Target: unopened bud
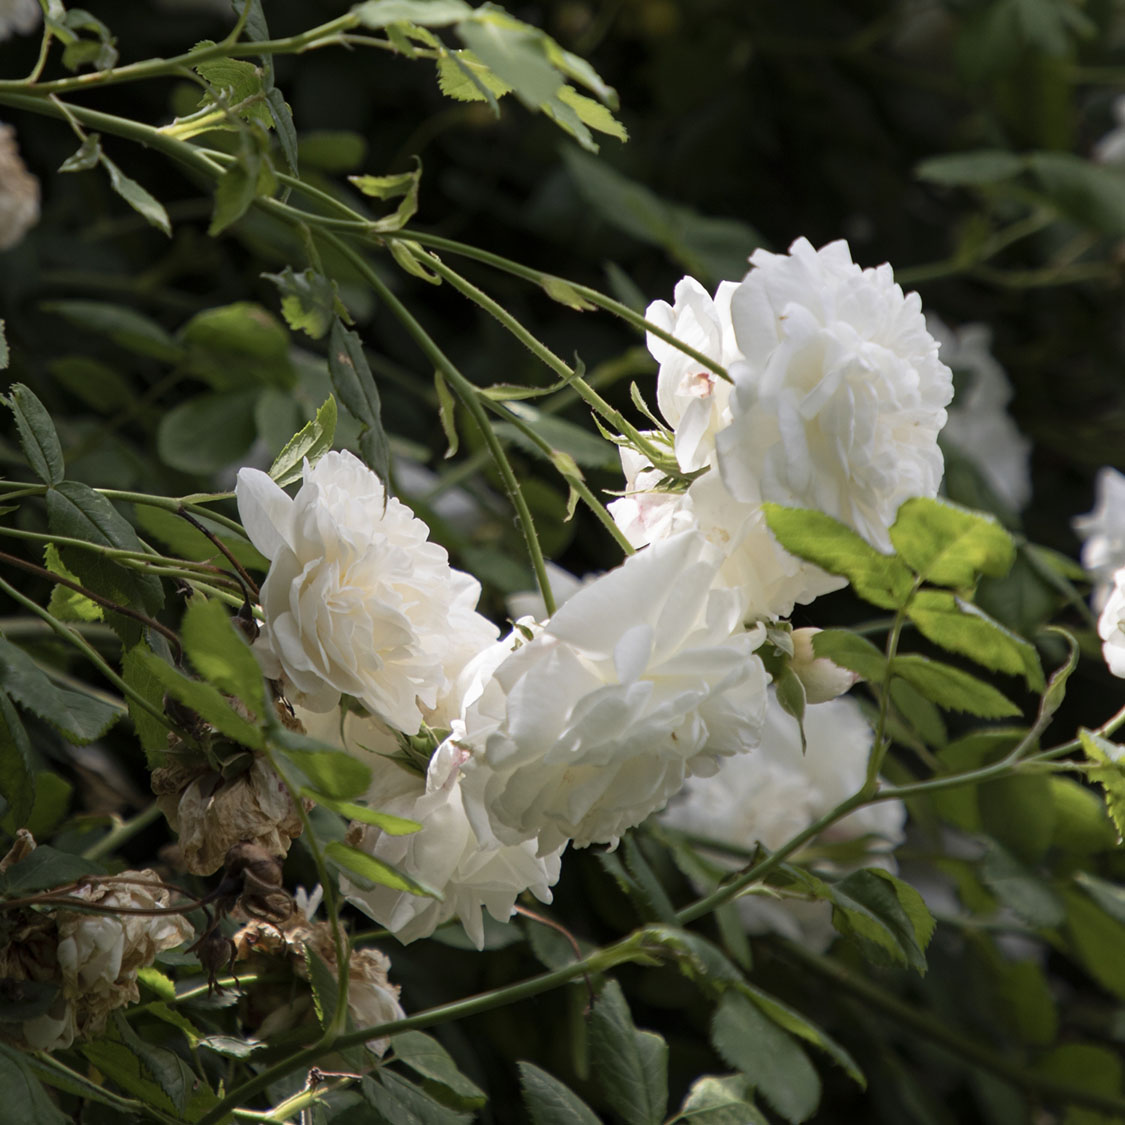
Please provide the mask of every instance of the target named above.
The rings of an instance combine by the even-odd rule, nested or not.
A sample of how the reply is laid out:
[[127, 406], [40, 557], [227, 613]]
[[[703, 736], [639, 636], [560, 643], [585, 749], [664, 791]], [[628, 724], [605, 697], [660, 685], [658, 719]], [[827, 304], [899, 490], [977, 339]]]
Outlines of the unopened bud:
[[813, 637], [822, 630], [812, 627], [794, 630], [792, 634], [794, 653], [790, 666], [805, 688], [806, 699], [809, 704], [822, 703], [846, 693], [860, 678], [857, 674], [834, 663], [827, 658], [814, 656]]

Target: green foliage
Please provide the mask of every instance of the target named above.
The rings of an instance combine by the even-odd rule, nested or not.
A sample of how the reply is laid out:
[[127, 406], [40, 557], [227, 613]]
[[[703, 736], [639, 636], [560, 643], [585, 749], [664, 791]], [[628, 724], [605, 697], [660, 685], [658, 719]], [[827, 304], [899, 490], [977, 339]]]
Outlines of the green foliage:
[[840, 932], [855, 937], [888, 955], [891, 960], [907, 966], [921, 974], [926, 972], [925, 948], [933, 934], [935, 923], [919, 894], [910, 885], [879, 869], [864, 869], [831, 884], [830, 899], [833, 905], [833, 923]]
[[972, 587], [978, 575], [1001, 577], [1010, 569], [1015, 557], [1015, 548], [1010, 536], [995, 518], [965, 510], [944, 502], [916, 497], [903, 503], [890, 530], [891, 541], [901, 557], [921, 579], [938, 585], [962, 589]]
[[439, 1086], [456, 1099], [458, 1108], [468, 1109], [477, 1108], [485, 1104], [486, 1096], [478, 1086], [461, 1073], [452, 1057], [432, 1036], [416, 1031], [408, 1031], [395, 1034], [390, 1041], [395, 1058], [428, 1082]]
[[193, 375], [205, 380], [217, 391], [237, 391], [252, 383], [289, 389], [295, 384], [296, 376], [289, 358], [289, 338], [283, 326], [265, 308], [250, 302], [238, 302], [209, 309], [195, 315], [181, 328], [178, 337], [186, 352], [185, 363]]
[[335, 399], [330, 396], [317, 410], [315, 418], [304, 426], [286, 445], [275, 459], [269, 475], [279, 486], [284, 487], [302, 478], [303, 464], [307, 460], [311, 467], [332, 447], [337, 421], [337, 411]]
[[266, 712], [266, 702], [261, 670], [245, 639], [237, 630], [220, 602], [213, 600], [205, 600], [198, 596], [191, 599], [183, 618], [182, 635], [184, 650], [197, 672], [226, 695], [240, 700], [260, 717]]
[[6, 1112], [10, 1113], [14, 1120], [35, 1122], [39, 1125], [66, 1125], [68, 1119], [48, 1095], [28, 1064], [28, 1060], [22, 1053], [4, 1045], [0, 1045], [0, 1082], [4, 1091]]
[[35, 394], [23, 384], [15, 384], [3, 400], [13, 413], [24, 453], [33, 471], [47, 485], [61, 484], [65, 476], [65, 464], [61, 445], [49, 414]]
[[524, 1103], [531, 1125], [599, 1125], [599, 1119], [584, 1102], [559, 1080], [530, 1062], [522, 1061], [517, 1064]]
[[1079, 733], [1082, 748], [1089, 761], [1098, 764], [1088, 770], [1088, 776], [1094, 781], [1100, 783], [1105, 792], [1106, 806], [1120, 836], [1125, 835], [1125, 760], [1122, 756], [1122, 748], [1095, 732], [1083, 729]]
[[340, 402], [349, 413], [361, 426], [359, 445], [364, 460], [376, 473], [385, 484], [389, 479], [390, 454], [388, 440], [383, 428], [379, 390], [364, 353], [362, 342], [356, 333], [347, 329], [337, 316], [333, 321], [329, 343], [329, 367], [333, 387]]
[[349, 181], [365, 195], [382, 200], [403, 197], [393, 213], [371, 224], [371, 232], [392, 232], [400, 230], [416, 213], [418, 206], [418, 196], [422, 171], [421, 161], [415, 157], [416, 168], [413, 172], [383, 176], [362, 175], [348, 177]]
[[729, 992], [724, 996], [715, 1012], [711, 1030], [712, 1042], [721, 1057], [740, 1072], [747, 1081], [784, 1120], [791, 1123], [803, 1122], [813, 1115], [820, 1100], [821, 1083], [804, 1050], [791, 1036], [763, 1014], [757, 1006], [736, 992]]
[[407, 893], [441, 900], [443, 896], [440, 890], [430, 887], [380, 859], [340, 841], [332, 841], [326, 847], [326, 854], [348, 877], [362, 886], [381, 885]]
[[590, 1064], [601, 1094], [620, 1119], [630, 1125], [659, 1125], [663, 1122], [667, 1103], [667, 1066], [668, 1048], [663, 1038], [654, 1033], [636, 1029], [626, 1000], [619, 984], [613, 979], [605, 984], [593, 1007], [589, 1031]]

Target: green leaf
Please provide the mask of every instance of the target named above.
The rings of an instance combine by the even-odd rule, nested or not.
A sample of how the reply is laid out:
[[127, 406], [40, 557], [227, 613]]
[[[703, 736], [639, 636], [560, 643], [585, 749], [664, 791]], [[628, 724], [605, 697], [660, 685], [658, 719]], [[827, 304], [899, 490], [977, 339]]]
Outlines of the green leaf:
[[770, 529], [780, 544], [793, 554], [830, 572], [847, 578], [858, 596], [884, 609], [897, 609], [906, 604], [913, 588], [913, 576], [902, 560], [895, 556], [882, 554], [844, 524], [821, 512], [766, 503], [762, 507]]
[[151, 225], [162, 231], [166, 236], [171, 237], [172, 231], [170, 220], [164, 206], [142, 186], [124, 174], [116, 164], [102, 153], [100, 159], [109, 176], [112, 189]]
[[[241, 107], [237, 114], [244, 120], [256, 122], [266, 129], [272, 128], [274, 124], [266, 99], [266, 91], [263, 84], [263, 70], [249, 61], [221, 57], [205, 60], [192, 67], [213, 89], [203, 96], [199, 103], [200, 109], [218, 104], [231, 108], [249, 100], [250, 104]], [[204, 40], [196, 44], [196, 49], [214, 46], [212, 41]]]
[[86, 136], [78, 149], [60, 165], [58, 171], [62, 173], [69, 173], [90, 170], [96, 167], [102, 157], [102, 153], [99, 134], [94, 133]]
[[1073, 877], [1076, 884], [1082, 888], [1103, 911], [1118, 922], [1125, 923], [1125, 887], [1112, 883], [1084, 871], [1078, 871]]
[[0, 371], [8, 368], [10, 359], [9, 348], [6, 336], [6, 323], [4, 319], [0, 318]]
[[884, 652], [864, 637], [842, 630], [824, 629], [813, 637], [813, 650], [816, 657], [830, 659], [839, 666], [854, 672], [866, 681], [880, 683], [884, 676], [886, 661]]
[[481, 9], [457, 25], [457, 34], [479, 60], [501, 79], [528, 108], [536, 109], [553, 97], [563, 83], [562, 76], [547, 58], [542, 33], [516, 21]]
[[22, 721], [7, 695], [0, 693], [0, 792], [7, 804], [6, 817], [11, 819], [14, 828], [26, 827], [34, 805], [36, 785], [32, 765], [31, 745]]
[[872, 944], [895, 961], [923, 974], [927, 971], [924, 950], [932, 935], [935, 923], [919, 894], [909, 885], [878, 869], [862, 869], [830, 885], [830, 900], [833, 904], [833, 923], [841, 933], [858, 937]]
[[675, 1120], [682, 1120], [692, 1125], [768, 1125], [767, 1119], [754, 1104], [752, 1087], [742, 1075], [715, 1076], [703, 1075], [693, 1082]]
[[65, 464], [62, 449], [51, 417], [37, 396], [24, 384], [17, 383], [12, 386], [9, 394], [2, 399], [13, 413], [21, 445], [30, 466], [37, 476], [47, 485], [56, 485], [62, 482], [65, 476]]
[[444, 456], [447, 460], [455, 455], [459, 447], [459, 436], [456, 426], [456, 402], [440, 370], [435, 369], [434, 377], [435, 389], [439, 404], [439, 417], [442, 429], [447, 442], [447, 448]]
[[675, 923], [675, 909], [660, 881], [652, 869], [635, 834], [627, 834], [623, 843], [624, 861], [637, 889], [645, 917], [669, 923]]
[[938, 585], [962, 589], [971, 587], [980, 574], [1000, 578], [1008, 573], [1015, 559], [1015, 547], [1010, 535], [993, 516], [969, 511], [949, 503], [919, 496], [904, 502], [890, 531], [891, 540], [902, 559], [923, 579]]
[[150, 1076], [180, 1114], [188, 1121], [195, 1121], [207, 1110], [218, 1104], [218, 1099], [207, 1084], [174, 1052], [166, 1048], [152, 1045], [134, 1031], [121, 1013], [115, 1013], [114, 1023], [118, 1036], [139, 1061], [145, 1078]]
[[620, 984], [611, 978], [606, 983], [594, 1004], [588, 1031], [588, 1046], [591, 1065], [600, 1090], [607, 1103], [626, 1125], [659, 1125], [663, 1121], [667, 1103], [667, 1045], [662, 1037], [654, 1033], [636, 1029]]
[[348, 801], [367, 792], [371, 779], [371, 769], [364, 762], [342, 750], [324, 747], [310, 739], [279, 727], [272, 732], [272, 739], [279, 745], [282, 755], [306, 777], [314, 792], [336, 801]]
[[180, 329], [179, 340], [186, 350], [186, 364], [192, 374], [206, 381], [217, 391], [241, 391], [254, 384], [290, 390], [296, 383], [296, 374], [290, 360], [290, 338], [284, 327], [269, 311], [256, 303], [242, 301], [205, 310], [195, 315]]
[[499, 114], [499, 108], [495, 99], [511, 92], [511, 86], [504, 82], [468, 50], [442, 52], [436, 62], [439, 88], [444, 95], [460, 101], [484, 101], [489, 103], [494, 113]]
[[1009, 1029], [1019, 1042], [1040, 1047], [1050, 1046], [1057, 1038], [1059, 1021], [1055, 1001], [1043, 969], [1034, 960], [1010, 961], [1000, 955], [988, 960], [998, 1008], [1005, 1017]]
[[190, 600], [182, 622], [182, 638], [184, 649], [196, 671], [226, 695], [235, 696], [261, 717], [267, 708], [261, 669], [246, 640], [234, 625], [222, 603], [217, 600], [206, 600], [198, 593]]
[[1118, 168], [1094, 163], [1082, 157], [1067, 152], [1037, 152], [1028, 157], [1029, 166], [1048, 198], [1064, 215], [1082, 225], [1115, 237], [1125, 235], [1125, 177]]
[[1046, 718], [1054, 714], [1062, 704], [1065, 698], [1067, 682], [1077, 665], [1080, 653], [1078, 644], [1074, 636], [1066, 630], [1059, 627], [1050, 626], [1044, 631], [1061, 635], [1067, 642], [1069, 651], [1067, 661], [1052, 674], [1042, 697], [1039, 710], [1042, 717]]
[[1014, 675], [1023, 675], [1031, 691], [1044, 691], [1045, 680], [1038, 655], [1033, 645], [1008, 630], [975, 606], [947, 591], [921, 590], [912, 599], [906, 613], [925, 638], [948, 650], [967, 657], [989, 669]]
[[[555, 450], [569, 455], [577, 464], [592, 468], [611, 468], [620, 462], [613, 446], [576, 424], [546, 413], [525, 402], [508, 401], [507, 409]], [[545, 457], [544, 452], [514, 424], [501, 422], [494, 424], [494, 431], [538, 457]]]
[[1055, 813], [1052, 846], [1073, 857], [1089, 857], [1100, 852], [1111, 851], [1115, 846], [1117, 834], [1107, 813], [1103, 801], [1089, 788], [1077, 781], [1066, 777], [1053, 776], [1049, 780], [1050, 794]]
[[[171, 511], [147, 505], [139, 505], [136, 510], [135, 518], [142, 531], [163, 543], [177, 556], [185, 559], [221, 562], [223, 556], [214, 543], [187, 521]], [[210, 522], [205, 517], [195, 516], [197, 520], [210, 530], [231, 552], [243, 566], [265, 572], [270, 564], [246, 539], [233, 537], [233, 533], [223, 526]]]
[[1062, 892], [1067, 914], [1066, 930], [1070, 944], [1079, 962], [1096, 982], [1120, 1000], [1125, 1000], [1125, 959], [1120, 954], [1125, 945], [1125, 924], [1110, 915], [1087, 894], [1077, 889], [1066, 888]]
[[523, 1099], [531, 1125], [601, 1125], [600, 1120], [582, 1100], [560, 1081], [530, 1062], [522, 1061], [517, 1063]]
[[540, 279], [540, 285], [552, 299], [564, 305], [577, 311], [592, 311], [597, 307], [581, 296], [570, 283], [561, 278], [549, 276], [545, 276]]
[[327, 452], [332, 448], [337, 420], [337, 410], [334, 397], [330, 396], [317, 411], [315, 418], [304, 426], [284, 447], [270, 468], [269, 475], [282, 488], [302, 478], [304, 460], [312, 466]]
[[1061, 924], [1065, 917], [1065, 907], [1046, 882], [1036, 876], [1010, 852], [1000, 844], [991, 841], [979, 869], [983, 882], [1002, 904], [1008, 907], [1029, 924], [1038, 928], [1052, 928]]
[[602, 219], [639, 241], [659, 246], [690, 273], [710, 282], [744, 275], [748, 256], [763, 244], [762, 236], [752, 227], [738, 220], [701, 214], [688, 207], [662, 199], [641, 183], [628, 178], [605, 162], [569, 146], [562, 151], [568, 171], [582, 200]]
[[227, 737], [254, 749], [261, 749], [265, 743], [262, 732], [232, 709], [218, 689], [209, 684], [188, 678], [141, 645], [133, 650], [135, 663], [169, 694], [195, 712], [205, 721]]
[[378, 1116], [362, 1115], [359, 1120], [365, 1125], [415, 1125], [470, 1125], [474, 1115], [449, 1108], [395, 1072], [381, 1067], [378, 1080], [363, 1079], [363, 1093]]
[[254, 441], [257, 433], [254, 411], [259, 394], [258, 390], [238, 390], [203, 394], [179, 404], [161, 418], [157, 431], [157, 449], [162, 460], [174, 469], [193, 474], [209, 474], [241, 460]]
[[947, 154], [926, 159], [916, 166], [915, 175], [920, 179], [945, 185], [972, 186], [995, 183], [1012, 178], [1022, 173], [1028, 167], [1026, 158], [1004, 150], [979, 150], [968, 152]]
[[67, 885], [87, 875], [100, 873], [98, 866], [78, 856], [58, 850], [47, 845], [39, 845], [25, 858], [7, 870], [4, 877], [4, 883], [7, 893], [13, 897], [29, 895], [41, 891]]
[[109, 303], [81, 300], [44, 302], [40, 307], [46, 312], [59, 314], [72, 323], [108, 337], [121, 347], [136, 354], [173, 363], [181, 358], [181, 348], [164, 328], [150, 318], [129, 308]]
[[414, 172], [376, 177], [369, 175], [349, 176], [348, 180], [365, 195], [380, 199], [403, 198], [394, 212], [370, 224], [371, 232], [392, 232], [401, 229], [418, 210], [418, 195], [422, 170], [421, 160], [414, 156], [416, 167]]
[[315, 168], [331, 174], [343, 174], [361, 165], [367, 153], [367, 141], [360, 133], [344, 130], [318, 130], [304, 133], [300, 136], [298, 150], [302, 166]]
[[101, 737], [123, 714], [117, 707], [81, 693], [56, 686], [24, 651], [0, 636], [0, 687], [16, 702], [48, 723], [76, 745], [85, 745]]
[[394, 261], [408, 273], [434, 286], [438, 286], [443, 282], [440, 275], [427, 269], [423, 262], [427, 260], [435, 260], [433, 255], [413, 239], [395, 238], [387, 244]]
[[558, 100], [573, 110], [581, 121], [590, 128], [610, 135], [623, 142], [628, 141], [628, 132], [605, 105], [580, 93], [568, 85], [563, 85], [557, 93]]
[[407, 1031], [391, 1036], [391, 1047], [397, 1060], [424, 1078], [443, 1087], [455, 1096], [459, 1108], [476, 1108], [484, 1105], [487, 1099], [483, 1090], [461, 1073], [453, 1059], [434, 1038], [419, 1031]]
[[[102, 607], [86, 596], [66, 586], [60, 584], [53, 587], [48, 606], [49, 612], [60, 621], [71, 621], [94, 622], [103, 620], [104, 614]], [[80, 580], [65, 564], [56, 545], [50, 542], [45, 549], [45, 567], [51, 573], [76, 583]]]
[[1107, 739], [1096, 732], [1083, 728], [1078, 732], [1082, 748], [1088, 760], [1097, 765], [1087, 771], [1090, 779], [1100, 784], [1104, 789], [1107, 810], [1120, 836], [1125, 836], [1125, 748]]
[[297, 275], [288, 265], [280, 274], [262, 273], [262, 277], [277, 286], [282, 298], [281, 312], [291, 329], [303, 331], [313, 339], [321, 339], [329, 329], [335, 316], [339, 314], [347, 316], [336, 292], [335, 283], [321, 273], [310, 268]]
[[983, 830], [1011, 851], [1024, 863], [1036, 864], [1043, 860], [1052, 841], [1056, 813], [1048, 776], [1041, 774], [1016, 774], [996, 778], [979, 785], [975, 791]]
[[473, 8], [463, 0], [367, 0], [353, 9], [361, 24], [369, 29], [381, 29], [392, 23], [406, 21], [426, 27], [438, 27], [451, 25], [472, 16]]
[[341, 404], [362, 426], [360, 449], [365, 461], [385, 484], [389, 479], [390, 450], [381, 417], [381, 403], [378, 388], [365, 356], [362, 342], [356, 333], [345, 328], [340, 319], [336, 317], [332, 326], [329, 345], [329, 369], [334, 389]]
[[[46, 839], [58, 828], [69, 812], [74, 792], [73, 786], [56, 772], [48, 769], [36, 771], [34, 778], [34, 800], [32, 808], [23, 825], [35, 839]], [[1, 827], [12, 836], [21, 825], [16, 823], [11, 813], [4, 816]]]
[[253, 203], [259, 192], [259, 183], [262, 169], [260, 153], [245, 145], [242, 150], [242, 159], [226, 168], [217, 182], [212, 218], [207, 234], [213, 238], [242, 217]]
[[[774, 997], [763, 992], [752, 985], [740, 984], [740, 989], [774, 1022], [786, 1031], [822, 1050], [830, 1058], [841, 1067], [852, 1081], [865, 1090], [867, 1086], [866, 1079], [851, 1054], [839, 1043], [803, 1015]], [[927, 943], [932, 932], [933, 922], [930, 918], [930, 934], [924, 939]], [[916, 910], [916, 904], [912, 904], [912, 908]], [[924, 924], [919, 917], [920, 924]]]
[[106, 364], [86, 356], [71, 355], [49, 360], [48, 367], [52, 379], [97, 413], [111, 415], [134, 404], [135, 392], [127, 380], [120, 372]]
[[62, 1111], [46, 1092], [41, 1083], [31, 1070], [23, 1053], [0, 1043], [0, 1087], [3, 1091], [4, 1111], [11, 1121], [37, 1125], [69, 1125], [72, 1119]]
[[803, 1122], [813, 1115], [820, 1101], [821, 1087], [819, 1078], [802, 1047], [785, 1031], [772, 1021], [752, 1002], [735, 990], [724, 995], [714, 1015], [711, 1028], [711, 1040], [718, 1054], [729, 1064], [738, 1069], [755, 1089], [783, 1119], [791, 1123]]
[[318, 790], [303, 787], [300, 792], [304, 796], [348, 819], [375, 826], [387, 834], [396, 836], [412, 834], [420, 830], [422, 825], [415, 821], [385, 813], [348, 801], [330, 797]]
[[924, 696], [945, 709], [969, 713], [982, 718], [1000, 718], [1020, 715], [1020, 709], [995, 688], [958, 668], [917, 655], [897, 656], [893, 663], [893, 673], [910, 683]]
[[440, 891], [432, 888], [379, 859], [340, 841], [331, 841], [325, 848], [327, 856], [350, 876], [368, 884], [378, 884], [416, 895], [442, 900], [443, 896]]
[[[1096, 1043], [1067, 1042], [1056, 1047], [1036, 1061], [1036, 1073], [1070, 1087], [1109, 1098], [1120, 1100], [1125, 1076], [1120, 1049]], [[1065, 1125], [1117, 1125], [1122, 1119], [1121, 1115], [1103, 1113], [1071, 1105], [1062, 1119]]]

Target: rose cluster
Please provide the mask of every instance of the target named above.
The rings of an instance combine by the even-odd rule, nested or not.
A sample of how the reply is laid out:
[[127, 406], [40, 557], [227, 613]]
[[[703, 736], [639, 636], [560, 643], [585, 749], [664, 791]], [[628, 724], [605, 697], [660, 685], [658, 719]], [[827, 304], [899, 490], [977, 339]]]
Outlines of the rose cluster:
[[[456, 915], [478, 947], [484, 940], [482, 908], [506, 922], [524, 890], [549, 903], [566, 846], [615, 845], [622, 834], [665, 806], [686, 784], [693, 795], [741, 774], [769, 790], [779, 729], [768, 704], [767, 625], [842, 582], [782, 550], [764, 522], [763, 501], [820, 509], [849, 524], [878, 548], [889, 548], [888, 530], [903, 499], [936, 494], [944, 467], [937, 439], [953, 391], [915, 294], [903, 295], [887, 266], [861, 271], [842, 242], [817, 250], [800, 239], [786, 256], [757, 252], [742, 283], [723, 283], [713, 298], [691, 277], [677, 285], [675, 304], [651, 305], [649, 346], [659, 365], [656, 400], [667, 425], [621, 448], [628, 491], [609, 509], [637, 551], [607, 573], [576, 584], [555, 614], [524, 617], [504, 638], [476, 609], [480, 583], [453, 567], [424, 524], [350, 453], [330, 453], [306, 468], [294, 498], [257, 470], [241, 470], [236, 495], [247, 534], [271, 564], [260, 595], [264, 624], [254, 647], [266, 672], [296, 705], [309, 734], [342, 746], [372, 765], [370, 807], [417, 821], [422, 830], [398, 837], [370, 824], [352, 824], [348, 841], [443, 894], [441, 900], [343, 882], [347, 899], [408, 942]], [[817, 700], [847, 690], [851, 675], [818, 667], [804, 635], [790, 657], [804, 668]], [[418, 737], [435, 735], [427, 769], [416, 769]]]

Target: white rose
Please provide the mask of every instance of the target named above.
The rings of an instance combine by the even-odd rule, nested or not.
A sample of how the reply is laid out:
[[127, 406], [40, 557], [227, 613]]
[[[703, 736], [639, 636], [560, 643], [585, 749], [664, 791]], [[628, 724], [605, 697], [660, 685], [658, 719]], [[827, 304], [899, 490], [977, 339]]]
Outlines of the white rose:
[[[873, 734], [856, 702], [846, 697], [806, 707], [804, 724], [807, 746], [803, 753], [797, 721], [782, 709], [771, 690], [760, 747], [752, 753], [725, 759], [713, 777], [691, 779], [662, 815], [663, 821], [680, 830], [745, 849], [759, 843], [774, 851], [863, 787]], [[833, 937], [828, 903], [768, 899], [757, 894], [738, 899], [740, 912], [752, 932], [774, 931], [823, 949]], [[906, 810], [900, 801], [887, 801], [865, 806], [834, 824], [818, 839], [839, 842], [872, 836], [884, 844], [863, 860], [863, 865], [895, 868], [889, 850], [902, 841]]]
[[[662, 414], [675, 433], [675, 451], [678, 464], [687, 473], [704, 467], [713, 452], [716, 433], [729, 422], [730, 383], [668, 342], [650, 332], [646, 335], [648, 349], [660, 365], [657, 378], [657, 401]], [[676, 285], [673, 306], [662, 300], [649, 304], [645, 314], [647, 319], [697, 351], [726, 367], [740, 357], [730, 317], [730, 302], [737, 283], [722, 281], [713, 299], [695, 278], [685, 277]]]
[[1094, 608], [1101, 610], [1114, 591], [1115, 573], [1125, 562], [1125, 475], [1110, 467], [1102, 467], [1096, 477], [1096, 504], [1090, 512], [1073, 520], [1072, 525], [1076, 533], [1084, 539], [1081, 555], [1082, 565], [1090, 574], [1095, 585], [1091, 598]]
[[467, 692], [463, 731], [455, 729], [455, 737], [472, 752], [464, 767], [463, 789], [467, 813], [479, 836], [492, 832], [501, 841], [513, 844], [538, 837], [540, 854], [549, 854], [571, 838], [576, 846], [616, 842], [622, 833], [662, 806], [690, 774], [713, 772], [717, 758], [755, 746], [765, 703], [766, 673], [754, 650], [763, 642], [764, 629], [747, 632], [741, 628], [741, 600], [730, 591], [713, 587], [718, 561], [702, 537], [689, 533], [654, 544], [574, 594], [534, 638], [503, 657], [476, 697]]
[[939, 343], [941, 360], [955, 372], [964, 374], [967, 382], [957, 391], [954, 401], [947, 411], [947, 423], [941, 434], [942, 442], [953, 446], [975, 464], [994, 493], [1015, 511], [1021, 510], [1031, 497], [1031, 482], [1029, 464], [1031, 444], [1020, 432], [1006, 409], [1012, 395], [1012, 388], [1003, 369], [991, 354], [991, 330], [983, 324], [968, 324], [952, 332], [936, 315], [926, 314], [927, 328]]
[[[699, 532], [715, 549], [721, 562], [715, 583], [739, 593], [745, 617], [772, 618], [789, 616], [795, 603], [809, 603], [818, 596], [845, 587], [847, 581], [793, 556], [779, 545], [767, 526], [760, 502], [738, 501], [727, 488], [715, 467], [691, 483], [685, 492], [631, 491], [607, 508], [632, 545], [639, 548], [690, 529]], [[638, 455], [622, 446], [621, 455], [629, 488], [652, 487], [659, 475], [654, 470], [636, 470]]]
[[1098, 633], [1103, 643], [1102, 648], [1104, 658], [1112, 674], [1125, 679], [1125, 567], [1121, 567], [1113, 576], [1113, 586], [1106, 598], [1105, 604], [1098, 621]]
[[718, 461], [725, 483], [736, 498], [753, 504], [765, 500], [822, 511], [850, 525], [878, 548], [890, 551], [888, 530], [902, 501], [915, 496], [935, 496], [944, 466], [937, 440], [952, 393], [951, 372], [938, 359], [938, 345], [927, 332], [917, 293], [904, 296], [888, 265], [862, 270], [852, 262], [846, 242], [837, 241], [818, 251], [800, 238], [785, 256], [757, 250], [750, 260], [754, 267], [730, 298], [735, 337], [746, 360], [731, 366], [736, 389], [731, 401], [732, 422], [717, 437]]
[[240, 513], [251, 541], [272, 563], [260, 595], [266, 623], [254, 647], [268, 675], [284, 676], [296, 702], [313, 711], [331, 711], [344, 692], [360, 700], [371, 712], [399, 730], [415, 734], [425, 717], [438, 726], [449, 720], [447, 692], [466, 660], [496, 637], [496, 628], [474, 610], [481, 590], [477, 580], [450, 567], [445, 549], [427, 541], [428, 527], [397, 499], [386, 499], [380, 479], [349, 453], [328, 453], [312, 469], [306, 464], [302, 486], [292, 500], [260, 470], [241, 469], [236, 490]]
[[515, 898], [528, 889], [543, 903], [551, 902], [551, 887], [560, 875], [562, 846], [539, 858], [534, 840], [513, 846], [500, 845], [490, 839], [482, 845], [471, 827], [462, 802], [460, 767], [466, 754], [449, 739], [434, 753], [425, 780], [386, 758], [372, 762], [374, 776], [367, 800], [373, 809], [420, 822], [420, 832], [394, 837], [373, 826], [354, 823], [348, 842], [443, 893], [443, 902], [378, 885], [366, 891], [341, 876], [341, 889], [347, 900], [407, 943], [426, 936], [448, 918], [457, 917], [478, 950], [484, 943], [482, 907], [498, 921], [506, 923], [515, 912]]

